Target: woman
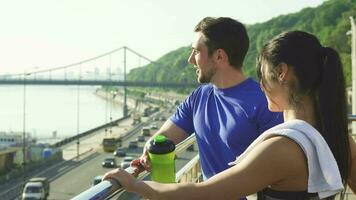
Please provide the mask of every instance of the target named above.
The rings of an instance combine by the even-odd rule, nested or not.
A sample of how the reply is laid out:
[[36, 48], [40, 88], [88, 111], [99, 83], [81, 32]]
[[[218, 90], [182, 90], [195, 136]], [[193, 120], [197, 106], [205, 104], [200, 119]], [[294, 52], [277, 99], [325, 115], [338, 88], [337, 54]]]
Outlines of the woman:
[[347, 181], [353, 192], [356, 188], [356, 170], [351, 164], [356, 154], [355, 142], [348, 136], [345, 91], [345, 86], [341, 63], [338, 55], [332, 48], [322, 47], [316, 36], [300, 31], [293, 31], [280, 34], [268, 42], [263, 48], [259, 57], [257, 69], [261, 86], [268, 100], [268, 106], [271, 111], [283, 112], [285, 122], [263, 133], [236, 161], [234, 166], [201, 183], [164, 184], [148, 181], [138, 181], [122, 170], [114, 170], [106, 174], [104, 179], [114, 179], [119, 181], [127, 191], [135, 192], [149, 199], [205, 199], [235, 199], [258, 192], [259, 199], [317, 199], [326, 198], [331, 199], [342, 190]]

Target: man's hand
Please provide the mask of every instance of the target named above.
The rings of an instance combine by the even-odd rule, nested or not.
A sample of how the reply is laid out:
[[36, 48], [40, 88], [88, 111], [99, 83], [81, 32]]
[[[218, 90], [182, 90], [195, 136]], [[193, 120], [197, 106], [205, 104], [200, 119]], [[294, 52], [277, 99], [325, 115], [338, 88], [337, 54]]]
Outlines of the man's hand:
[[140, 158], [136, 159], [131, 162], [131, 166], [135, 168], [134, 175], [135, 176], [137, 176], [142, 172], [146, 170], [149, 171], [151, 170], [150, 160], [149, 159], [148, 152], [145, 147], [144, 150], [144, 151]]

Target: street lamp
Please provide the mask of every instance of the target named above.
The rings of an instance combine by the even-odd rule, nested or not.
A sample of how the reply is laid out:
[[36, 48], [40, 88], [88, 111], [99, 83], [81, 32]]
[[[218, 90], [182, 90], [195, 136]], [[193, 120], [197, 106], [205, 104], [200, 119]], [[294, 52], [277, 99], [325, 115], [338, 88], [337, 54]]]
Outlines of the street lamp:
[[31, 73], [26, 73], [28, 72], [24, 71], [23, 78], [23, 133], [22, 137], [23, 141], [22, 149], [23, 153], [23, 164], [22, 162], [23, 170], [23, 181], [25, 185], [26, 173], [26, 77], [29, 75], [31, 75]]
[[113, 118], [113, 114], [112, 109], [113, 111], [113, 106], [115, 99], [117, 95], [117, 91], [111, 90], [112, 97], [110, 105], [110, 126], [109, 124], [110, 128], [110, 135], [112, 134]]
[[[79, 160], [79, 153], [80, 143], [79, 139], [80, 123], [80, 84], [78, 84], [77, 87], [77, 140], [76, 144], [77, 148], [77, 160]], [[81, 65], [80, 63], [79, 75], [78, 79], [79, 79], [80, 82], [82, 77], [81, 74]]]

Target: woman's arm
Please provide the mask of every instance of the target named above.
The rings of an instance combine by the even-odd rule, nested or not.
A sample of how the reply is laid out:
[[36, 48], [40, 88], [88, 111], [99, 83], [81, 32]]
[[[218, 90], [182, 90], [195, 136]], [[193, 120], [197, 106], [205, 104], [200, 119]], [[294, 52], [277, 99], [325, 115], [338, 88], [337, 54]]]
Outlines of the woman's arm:
[[[306, 182], [302, 184], [295, 184], [288, 188], [288, 185], [283, 185], [286, 178], [303, 176], [302, 170], [307, 169], [304, 153], [296, 143], [284, 137], [277, 136], [269, 139], [259, 144], [241, 161], [236, 165], [216, 175], [204, 182], [199, 183], [162, 184], [149, 181], [136, 181], [127, 174], [114, 174], [114, 178], [117, 178], [128, 191], [135, 192], [149, 199], [185, 200], [192, 199], [216, 200], [217, 199], [234, 199], [252, 194], [272, 184], [278, 184], [283, 183], [279, 186], [289, 190], [296, 186], [302, 185], [303, 188], [296, 188], [300, 190], [304, 190], [307, 184]], [[306, 173], [303, 174], [307, 177]]]

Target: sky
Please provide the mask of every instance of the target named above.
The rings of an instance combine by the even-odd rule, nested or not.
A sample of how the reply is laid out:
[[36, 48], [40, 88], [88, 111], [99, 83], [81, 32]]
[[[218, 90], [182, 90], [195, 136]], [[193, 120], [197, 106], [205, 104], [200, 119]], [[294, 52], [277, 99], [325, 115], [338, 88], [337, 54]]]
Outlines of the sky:
[[204, 0], [78, 0], [0, 0], [0, 74], [19, 72], [33, 68], [46, 68], [62, 66], [74, 63], [97, 56], [123, 46], [127, 46], [152, 60], [156, 60], [165, 54], [180, 47], [190, 45], [194, 37], [193, 27], [202, 19], [207, 16], [218, 17], [222, 16], [234, 18], [245, 24], [252, 24], [266, 21], [277, 16], [297, 12], [306, 7], [315, 7], [321, 4], [325, 0], [218, 0], [212, 1]]

